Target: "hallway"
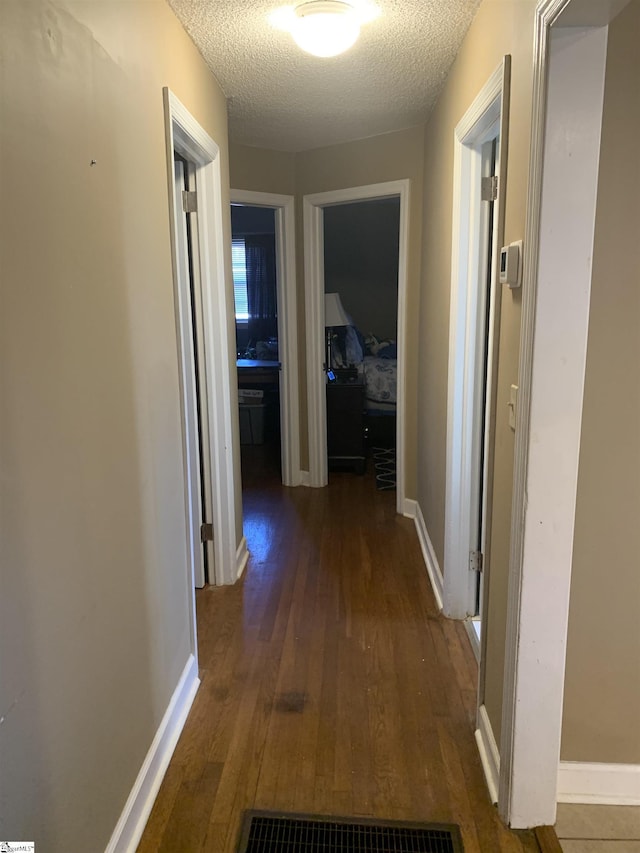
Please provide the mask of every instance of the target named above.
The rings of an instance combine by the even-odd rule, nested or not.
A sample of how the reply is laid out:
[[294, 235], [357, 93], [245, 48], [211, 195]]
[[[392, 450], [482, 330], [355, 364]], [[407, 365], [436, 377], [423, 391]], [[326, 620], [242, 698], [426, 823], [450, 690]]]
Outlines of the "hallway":
[[140, 852], [234, 851], [243, 809], [254, 808], [459, 823], [467, 853], [539, 850], [531, 834], [505, 831], [489, 801], [474, 738], [477, 667], [463, 626], [438, 616], [412, 521], [395, 515], [395, 492], [376, 492], [372, 473], [363, 476], [332, 474], [329, 489], [283, 489], [276, 480], [259, 487], [245, 482], [245, 530], [251, 555], [243, 580], [234, 587], [206, 588], [197, 594], [200, 675], [202, 683], [139, 847]]

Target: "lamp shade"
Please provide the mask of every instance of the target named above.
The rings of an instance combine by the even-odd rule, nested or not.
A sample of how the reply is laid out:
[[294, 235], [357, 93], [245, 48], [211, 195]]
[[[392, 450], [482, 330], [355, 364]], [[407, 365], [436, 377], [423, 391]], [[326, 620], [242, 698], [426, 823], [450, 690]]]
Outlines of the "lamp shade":
[[347, 326], [352, 325], [351, 319], [343, 307], [339, 293], [325, 293], [325, 327]]

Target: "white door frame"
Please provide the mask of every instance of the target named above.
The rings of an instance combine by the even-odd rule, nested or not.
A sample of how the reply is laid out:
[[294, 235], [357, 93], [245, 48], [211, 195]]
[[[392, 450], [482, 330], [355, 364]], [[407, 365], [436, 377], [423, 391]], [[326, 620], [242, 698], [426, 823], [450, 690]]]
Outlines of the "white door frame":
[[328, 484], [326, 424], [326, 381], [323, 367], [325, 356], [324, 301], [324, 242], [323, 209], [329, 206], [390, 197], [400, 197], [398, 282], [398, 328], [396, 456], [397, 460], [396, 487], [396, 504], [398, 513], [405, 514], [405, 395], [407, 345], [406, 336], [407, 275], [410, 179], [394, 181], [308, 195], [303, 197], [305, 294], [308, 423], [309, 441], [309, 484], [313, 487], [322, 487]]
[[524, 260], [522, 321], [508, 603], [498, 806], [502, 818], [515, 828], [555, 823], [573, 538], [590, 296], [592, 256], [603, 101], [608, 22], [627, 3], [593, 3], [588, 0], [540, 0], [535, 15], [534, 74], [529, 191]]
[[[454, 134], [454, 168], [448, 390], [443, 611], [449, 618], [464, 619], [475, 611], [476, 577], [469, 569], [469, 553], [477, 535], [473, 506], [480, 489], [480, 460], [482, 448], [477, 439], [478, 418], [484, 418], [487, 426], [484, 437], [484, 488], [483, 492], [485, 528], [489, 527], [493, 436], [493, 419], [500, 297], [497, 257], [497, 248], [501, 245], [504, 231], [504, 209], [508, 136], [508, 110], [510, 71], [510, 57], [505, 56], [456, 127]], [[485, 319], [480, 290], [486, 280], [486, 254], [481, 235], [483, 203], [480, 192], [483, 144], [496, 136], [500, 137], [498, 188], [494, 211], [494, 240], [487, 355], [486, 404], [482, 412], [483, 395], [479, 375], [483, 368]], [[487, 546], [483, 541], [481, 548], [488, 564]]]
[[[194, 583], [197, 588], [205, 587], [205, 571], [204, 550], [200, 542], [200, 523], [205, 517], [204, 503], [211, 503], [211, 489], [202, 498], [204, 488], [200, 457], [205, 451], [200, 446], [196, 374], [199, 368], [196, 358], [195, 343], [196, 334], [193, 325], [190, 290], [198, 291], [199, 285], [192, 281], [190, 288], [189, 249], [186, 216], [183, 210], [182, 192], [188, 185], [189, 173], [193, 168], [192, 164], [174, 160], [173, 199], [175, 218], [173, 247], [175, 251], [173, 265], [178, 286], [174, 291], [183, 403], [181, 407], [188, 523], [189, 529], [189, 550], [194, 573]], [[213, 556], [210, 551], [209, 571], [214, 571]]]
[[294, 196], [232, 189], [230, 193], [231, 203], [275, 209], [278, 323], [278, 348], [281, 365], [280, 378], [280, 416], [281, 438], [282, 480], [284, 486], [296, 486], [301, 485], [300, 450], [299, 394], [297, 325]]
[[246, 559], [246, 542], [236, 543], [236, 511], [239, 482], [234, 470], [234, 447], [239, 440], [232, 416], [230, 347], [227, 326], [230, 309], [231, 290], [226, 284], [223, 221], [228, 212], [222, 208], [222, 189], [219, 148], [170, 90], [164, 87], [166, 147], [169, 179], [171, 231], [183, 413], [183, 429], [185, 433], [185, 484], [188, 520], [189, 554], [189, 598], [191, 602], [192, 644], [195, 653], [194, 555], [200, 551], [199, 519], [195, 519], [194, 484], [189, 472], [193, 465], [192, 452], [187, 442], [187, 418], [193, 420], [194, 414], [189, 408], [192, 377], [186, 373], [188, 365], [184, 358], [184, 337], [180, 324], [188, 322], [178, 306], [184, 304], [189, 283], [176, 260], [176, 219], [173, 201], [175, 194], [173, 163], [174, 150], [195, 166], [196, 191], [198, 198], [198, 218], [199, 278], [201, 283], [206, 367], [205, 385], [208, 414], [210, 459], [202, 462], [210, 466], [213, 495], [212, 518], [214, 533], [215, 577], [209, 579], [217, 584], [234, 583]]

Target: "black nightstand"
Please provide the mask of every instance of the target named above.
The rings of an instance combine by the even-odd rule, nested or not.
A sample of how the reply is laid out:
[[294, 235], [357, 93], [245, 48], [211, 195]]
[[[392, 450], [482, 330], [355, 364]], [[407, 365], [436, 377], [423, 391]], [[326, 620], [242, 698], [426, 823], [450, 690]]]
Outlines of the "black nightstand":
[[365, 447], [365, 385], [358, 381], [328, 383], [326, 387], [327, 413], [327, 432], [328, 464], [330, 469], [343, 468], [351, 468], [363, 475], [366, 466]]

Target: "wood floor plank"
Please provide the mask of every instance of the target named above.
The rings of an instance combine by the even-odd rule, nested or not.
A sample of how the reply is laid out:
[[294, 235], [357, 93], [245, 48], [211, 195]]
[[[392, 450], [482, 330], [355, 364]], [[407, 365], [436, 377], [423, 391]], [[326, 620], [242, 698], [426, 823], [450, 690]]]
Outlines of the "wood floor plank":
[[182, 785], [185, 769], [182, 765], [172, 762], [166, 771], [161, 788], [152, 809], [145, 832], [138, 847], [138, 853], [156, 853], [161, 844], [164, 833], [173, 811], [178, 793]]
[[222, 764], [208, 764], [197, 781], [189, 780], [183, 781], [177, 794], [172, 812], [162, 835], [162, 839], [157, 848], [158, 853], [173, 853], [177, 850], [194, 851], [200, 850], [207, 831], [210, 808], [219, 784], [222, 770]]
[[261, 483], [250, 478], [244, 493], [245, 531], [251, 556], [243, 579], [233, 587], [198, 591], [196, 599], [202, 683], [139, 847], [141, 853], [167, 850], [233, 853], [244, 810], [253, 808], [459, 823], [467, 853], [531, 853], [536, 847], [532, 833], [511, 833], [501, 823], [487, 793], [474, 736], [477, 667], [463, 626], [438, 615], [412, 520], [397, 516], [393, 492], [377, 492], [372, 475], [332, 474], [329, 489], [283, 489], [275, 479]]

